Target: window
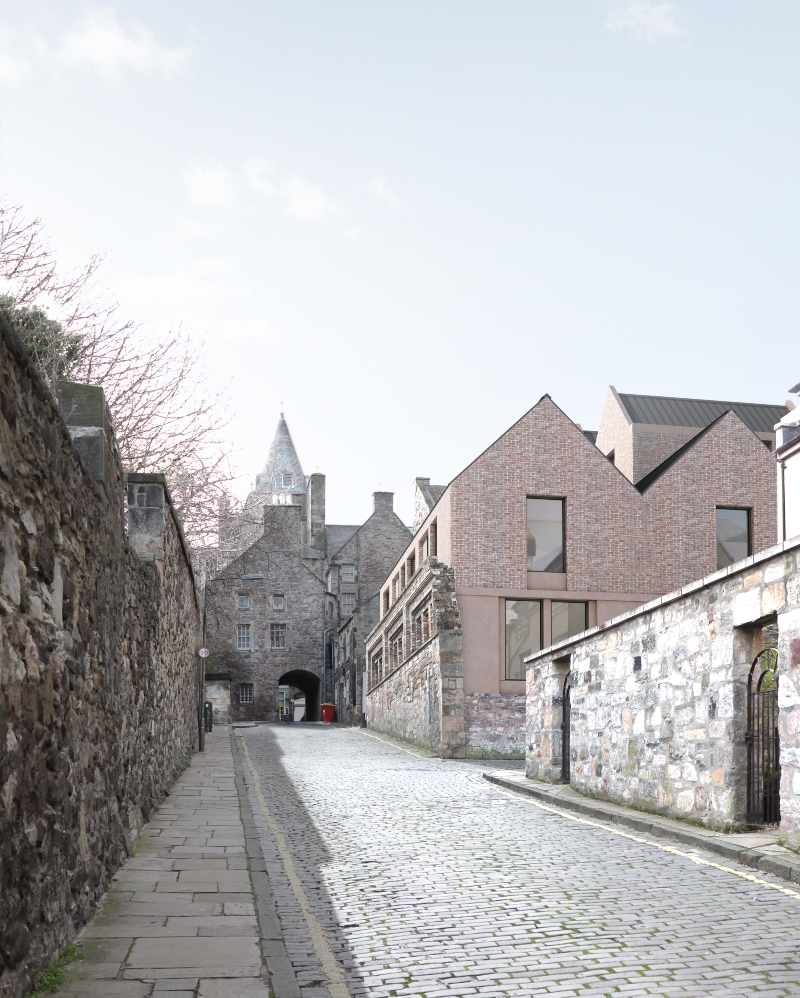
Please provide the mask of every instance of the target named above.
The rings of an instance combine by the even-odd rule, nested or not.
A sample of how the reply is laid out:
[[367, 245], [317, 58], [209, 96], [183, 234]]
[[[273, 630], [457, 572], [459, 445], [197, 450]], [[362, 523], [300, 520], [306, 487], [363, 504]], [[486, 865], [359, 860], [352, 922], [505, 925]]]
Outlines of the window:
[[282, 623], [270, 623], [270, 649], [286, 649], [286, 625]]
[[405, 589], [406, 585], [406, 573], [405, 566], [401, 566], [400, 573], [400, 588], [399, 592], [401, 592]]
[[427, 641], [430, 636], [430, 604], [426, 603], [424, 607], [415, 610], [413, 617], [413, 636], [415, 646], [419, 646]]
[[341, 568], [341, 579], [343, 583], [355, 583], [355, 565], [343, 565]]
[[392, 603], [399, 597], [400, 593], [400, 579], [397, 575], [392, 581]]
[[239, 595], [237, 599], [238, 609], [242, 609], [246, 610], [251, 608], [251, 604], [250, 597], [246, 595]]
[[541, 602], [537, 600], [505, 600], [505, 623], [506, 667], [505, 676], [507, 680], [525, 680], [525, 657], [541, 649], [542, 640], [541, 609]]
[[383, 665], [383, 654], [382, 650], [378, 650], [371, 658], [371, 682], [373, 686], [377, 684], [382, 677]]
[[419, 543], [419, 555], [420, 563], [424, 562], [428, 557], [428, 535], [427, 532]]
[[587, 613], [588, 605], [583, 602], [571, 602], [553, 601], [551, 618], [552, 626], [551, 640], [553, 644], [578, 634], [587, 629], [588, 620]]
[[415, 573], [415, 555], [411, 554], [408, 559], [407, 566], [407, 573], [409, 581]]
[[403, 636], [402, 627], [389, 638], [390, 652], [390, 669], [397, 666], [403, 661]]
[[272, 597], [272, 606], [273, 610], [277, 610], [281, 611], [285, 609], [285, 599], [284, 595], [280, 594], [274, 594]]
[[252, 704], [254, 700], [254, 687], [252, 683], [243, 683], [239, 685], [239, 702], [242, 704]]
[[237, 650], [251, 650], [251, 624], [239, 624], [237, 627]]
[[390, 593], [388, 589], [383, 593], [383, 614], [385, 615], [389, 611]]
[[751, 546], [750, 511], [746, 509], [724, 508], [716, 508], [716, 534], [717, 568], [721, 569], [747, 557], [750, 553]]
[[356, 596], [352, 593], [342, 593], [340, 602], [341, 608], [342, 615], [351, 615], [354, 613], [356, 602]]
[[564, 560], [564, 529], [563, 520], [564, 500], [558, 499], [527, 498], [527, 571], [561, 573], [565, 571]]
[[429, 530], [430, 543], [429, 547], [430, 551], [430, 556], [438, 556], [438, 533], [437, 522], [435, 519], [431, 524]]
[[282, 488], [293, 488], [293, 477], [292, 473], [285, 473], [285, 471], [282, 475]]

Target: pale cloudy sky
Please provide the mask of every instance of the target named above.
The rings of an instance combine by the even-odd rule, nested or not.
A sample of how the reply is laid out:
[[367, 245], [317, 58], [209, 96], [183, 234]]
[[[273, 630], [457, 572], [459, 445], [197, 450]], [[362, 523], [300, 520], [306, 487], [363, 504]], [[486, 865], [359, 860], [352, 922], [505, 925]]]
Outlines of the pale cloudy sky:
[[399, 512], [409, 519], [413, 476], [444, 484], [546, 392], [584, 428], [597, 428], [605, 389], [779, 403], [800, 376], [798, 352], [798, 141], [800, 4], [723, 0], [371, 0], [87, 3], [0, 2], [0, 185], [44, 220], [67, 264], [104, 251], [106, 279], [128, 312], [160, 329], [182, 321], [206, 337], [206, 360], [215, 378], [231, 383], [236, 414], [231, 432], [244, 482], [253, 478], [265, 459], [279, 410], [284, 407], [305, 471], [327, 472], [329, 519], [355, 523], [368, 515], [372, 490], [395, 489]]

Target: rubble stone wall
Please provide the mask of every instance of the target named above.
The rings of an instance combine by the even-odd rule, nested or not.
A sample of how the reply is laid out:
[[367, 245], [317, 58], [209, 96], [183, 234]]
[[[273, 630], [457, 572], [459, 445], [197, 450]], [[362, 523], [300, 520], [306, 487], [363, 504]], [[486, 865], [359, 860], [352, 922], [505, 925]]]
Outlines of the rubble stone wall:
[[527, 659], [527, 774], [532, 778], [557, 782], [561, 778], [564, 680], [569, 673], [570, 783], [589, 795], [722, 829], [742, 828], [746, 821], [747, 781], [747, 686], [753, 661], [762, 649], [763, 627], [777, 620], [782, 833], [800, 848], [800, 540], [774, 547]]
[[111, 876], [134, 847], [140, 827], [190, 758], [197, 733], [199, 689], [197, 600], [185, 546], [165, 488], [155, 479], [128, 488], [134, 507], [144, 493], [137, 538], [147, 548], [146, 531], [160, 533], [145, 562], [135, 555], [125, 535], [124, 483], [113, 441], [105, 441], [112, 459], [97, 461], [93, 471], [79, 455], [87, 432], [72, 435], [14, 332], [0, 324], [0, 996], [17, 998], [27, 992], [37, 971], [52, 960], [90, 916]]
[[526, 699], [524, 694], [465, 693], [465, 740], [467, 756], [494, 758], [505, 756], [523, 756], [525, 752], [525, 725]]

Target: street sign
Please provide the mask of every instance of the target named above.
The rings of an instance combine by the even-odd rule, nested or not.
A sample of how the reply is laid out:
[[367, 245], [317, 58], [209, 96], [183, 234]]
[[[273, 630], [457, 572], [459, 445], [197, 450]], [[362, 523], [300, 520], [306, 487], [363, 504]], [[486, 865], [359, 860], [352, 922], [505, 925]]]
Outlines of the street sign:
[[208, 657], [210, 654], [210, 650], [204, 647], [199, 650], [199, 656], [204, 659]]

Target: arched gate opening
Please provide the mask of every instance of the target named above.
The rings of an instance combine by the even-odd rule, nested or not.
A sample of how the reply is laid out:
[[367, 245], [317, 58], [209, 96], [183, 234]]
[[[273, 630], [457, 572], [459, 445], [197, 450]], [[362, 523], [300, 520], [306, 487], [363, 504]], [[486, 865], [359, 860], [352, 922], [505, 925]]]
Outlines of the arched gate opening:
[[280, 676], [279, 685], [293, 686], [305, 693], [306, 703], [306, 721], [319, 721], [319, 693], [320, 679], [312, 673], [304, 670], [292, 670]]

